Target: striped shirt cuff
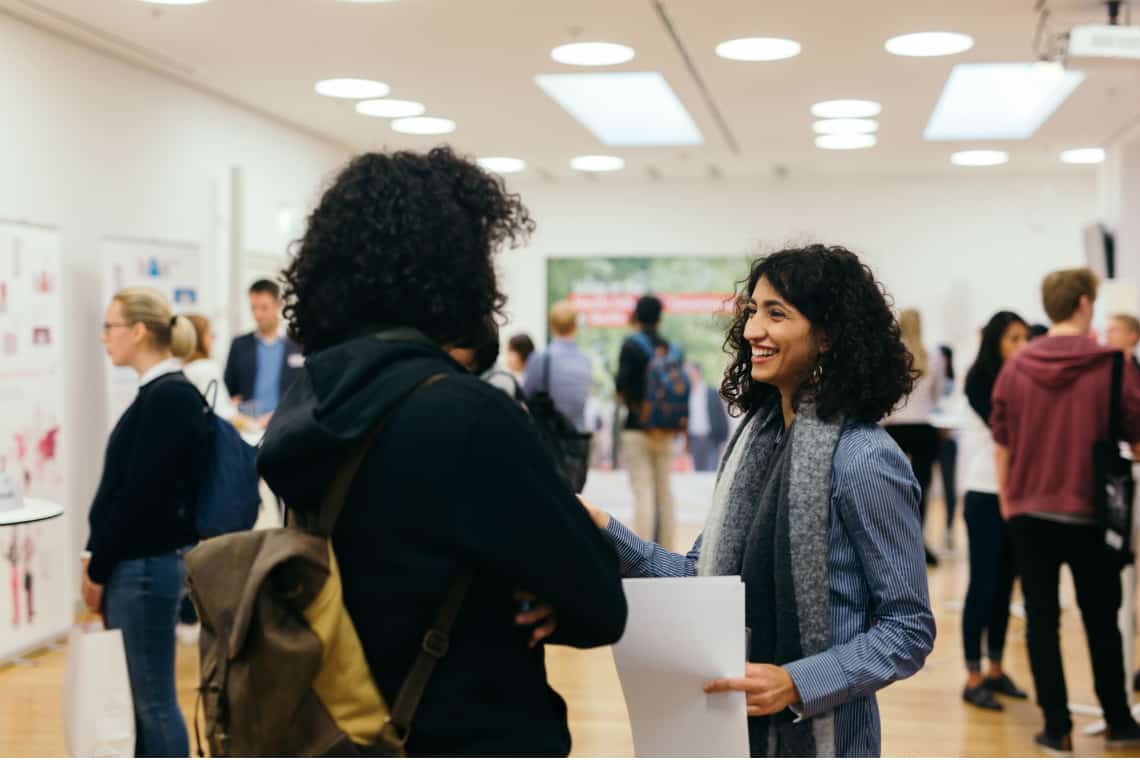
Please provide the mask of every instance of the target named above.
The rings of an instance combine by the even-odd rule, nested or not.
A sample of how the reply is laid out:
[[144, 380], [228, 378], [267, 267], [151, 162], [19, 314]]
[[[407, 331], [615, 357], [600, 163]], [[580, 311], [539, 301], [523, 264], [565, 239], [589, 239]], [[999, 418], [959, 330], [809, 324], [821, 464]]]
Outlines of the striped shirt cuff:
[[606, 531], [618, 554], [621, 572], [623, 576], [637, 576], [652, 557], [655, 547], [653, 543], [643, 540], [630, 529], [611, 516]]
[[800, 704], [795, 706], [794, 711], [802, 717], [813, 717], [833, 709], [847, 701], [850, 688], [847, 677], [837, 657], [831, 651], [826, 651], [796, 661], [783, 666], [791, 677], [801, 698]]

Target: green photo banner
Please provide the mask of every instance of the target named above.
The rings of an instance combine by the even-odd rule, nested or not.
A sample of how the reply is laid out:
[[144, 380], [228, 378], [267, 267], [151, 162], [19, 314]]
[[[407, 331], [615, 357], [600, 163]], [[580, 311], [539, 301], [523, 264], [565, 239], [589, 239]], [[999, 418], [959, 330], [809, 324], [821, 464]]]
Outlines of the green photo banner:
[[630, 333], [629, 320], [638, 297], [651, 293], [664, 301], [665, 309], [660, 331], [665, 338], [682, 347], [687, 361], [698, 364], [707, 383], [718, 386], [728, 359], [722, 348], [736, 284], [748, 274], [749, 261], [746, 257], [671, 256], [667, 257], [629, 257], [551, 258], [547, 260], [547, 285], [548, 307], [561, 300], [569, 300], [579, 312], [579, 344], [595, 362], [595, 392], [600, 399], [613, 399], [613, 381], [622, 342]]

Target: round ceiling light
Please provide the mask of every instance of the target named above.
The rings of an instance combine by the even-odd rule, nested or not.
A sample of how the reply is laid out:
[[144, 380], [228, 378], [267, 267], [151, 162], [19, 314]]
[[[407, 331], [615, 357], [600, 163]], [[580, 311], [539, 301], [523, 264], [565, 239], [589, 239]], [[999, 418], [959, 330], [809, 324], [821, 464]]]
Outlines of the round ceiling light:
[[581, 66], [602, 66], [622, 64], [631, 60], [636, 56], [633, 48], [621, 44], [602, 42], [579, 42], [558, 46], [551, 51], [551, 58], [558, 63]]
[[876, 132], [879, 126], [877, 121], [870, 119], [839, 118], [822, 120], [814, 122], [813, 129], [815, 133], [823, 135], [868, 134]]
[[830, 150], [852, 150], [869, 148], [877, 145], [877, 138], [870, 134], [824, 134], [815, 137], [815, 143], [818, 148]]
[[859, 118], [869, 118], [877, 116], [882, 112], [882, 106], [878, 102], [866, 100], [846, 99], [818, 102], [811, 107], [811, 114], [820, 119]]
[[381, 118], [402, 118], [420, 116], [427, 110], [421, 102], [391, 99], [373, 99], [359, 102], [355, 105], [355, 110], [362, 115]]
[[570, 162], [571, 168], [579, 171], [590, 172], [607, 172], [618, 171], [624, 168], [625, 162], [621, 157], [602, 155], [586, 155], [576, 157]]
[[951, 163], [958, 166], [977, 167], [994, 166], [1004, 164], [1009, 161], [1009, 155], [1006, 151], [994, 150], [969, 150], [953, 153], [950, 158]]
[[477, 159], [478, 165], [484, 169], [499, 174], [508, 174], [522, 172], [526, 167], [526, 162], [521, 159], [509, 157], [486, 157]]
[[796, 57], [801, 51], [801, 45], [797, 42], [788, 39], [769, 37], [755, 37], [735, 39], [720, 43], [716, 48], [717, 55], [726, 59], [741, 61], [776, 61]]
[[391, 88], [385, 83], [372, 80], [352, 78], [336, 78], [318, 81], [314, 88], [318, 94], [329, 97], [360, 100], [385, 97], [389, 93]]
[[415, 135], [436, 135], [452, 133], [456, 128], [455, 122], [444, 118], [421, 116], [397, 119], [390, 124], [394, 130], [400, 133]]
[[932, 57], [953, 55], [967, 51], [973, 47], [974, 41], [970, 35], [948, 32], [922, 32], [896, 36], [886, 41], [884, 46], [886, 51], [894, 55], [912, 57]]
[[1107, 156], [1106, 151], [1102, 148], [1083, 148], [1079, 149], [1067, 150], [1061, 153], [1060, 158], [1061, 161], [1068, 164], [1098, 164], [1104, 162]]

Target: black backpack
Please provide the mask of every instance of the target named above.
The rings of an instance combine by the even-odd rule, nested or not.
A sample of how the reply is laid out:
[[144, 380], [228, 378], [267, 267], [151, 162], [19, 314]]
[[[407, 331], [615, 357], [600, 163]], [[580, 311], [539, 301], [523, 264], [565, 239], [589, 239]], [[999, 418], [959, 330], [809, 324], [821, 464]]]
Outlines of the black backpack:
[[543, 356], [543, 385], [528, 399], [522, 399], [528, 410], [546, 449], [551, 455], [558, 471], [563, 479], [575, 493], [581, 493], [587, 480], [589, 465], [590, 448], [592, 437], [591, 433], [579, 431], [574, 423], [558, 410], [550, 393], [550, 369], [551, 359], [548, 351]]

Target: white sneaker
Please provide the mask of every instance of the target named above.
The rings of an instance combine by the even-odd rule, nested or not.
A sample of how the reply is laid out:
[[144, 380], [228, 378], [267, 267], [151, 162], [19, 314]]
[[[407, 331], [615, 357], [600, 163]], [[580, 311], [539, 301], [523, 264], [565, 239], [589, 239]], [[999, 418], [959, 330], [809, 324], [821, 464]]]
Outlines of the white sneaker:
[[180, 623], [176, 625], [176, 639], [178, 643], [184, 646], [193, 646], [198, 643], [200, 632], [200, 623], [188, 624]]

